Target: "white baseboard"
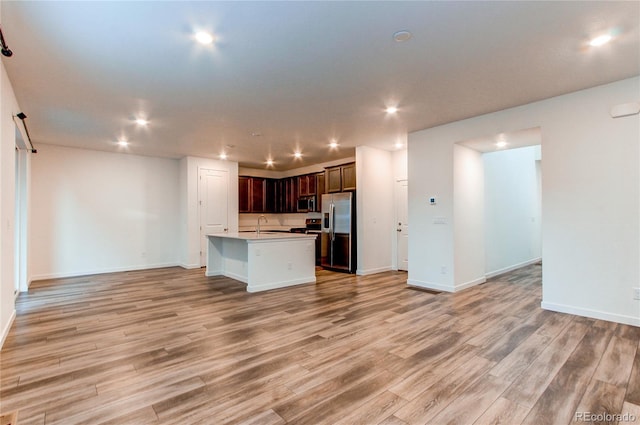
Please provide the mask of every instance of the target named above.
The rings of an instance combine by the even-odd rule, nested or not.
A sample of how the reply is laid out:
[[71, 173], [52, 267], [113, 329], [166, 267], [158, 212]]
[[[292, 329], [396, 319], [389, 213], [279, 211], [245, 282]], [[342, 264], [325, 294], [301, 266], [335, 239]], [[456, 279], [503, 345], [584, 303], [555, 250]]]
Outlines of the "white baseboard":
[[180, 263], [177, 265], [185, 269], [192, 269], [201, 268], [202, 266], [198, 264], [190, 264]]
[[362, 276], [374, 274], [390, 271], [394, 270], [391, 266], [387, 266], [385, 267], [376, 268], [372, 269], [368, 269], [364, 270], [360, 269], [356, 270], [356, 274]]
[[578, 307], [561, 304], [546, 302], [542, 301], [541, 306], [543, 309], [557, 312], [570, 314], [608, 321], [613, 322], [636, 326], [640, 326], [640, 318], [636, 317], [610, 313]]
[[541, 261], [541, 256], [533, 259], [517, 264], [510, 266], [497, 270], [485, 273], [485, 276], [487, 279], [506, 273], [538, 262]]
[[206, 271], [205, 274], [206, 277], [223, 276], [236, 280], [246, 284], [248, 283], [248, 279], [247, 276], [243, 276], [235, 273], [221, 270], [214, 270], [212, 271]]
[[437, 283], [407, 279], [407, 285], [422, 288], [439, 291], [448, 292], [455, 292], [455, 287], [451, 285], [446, 285]]
[[486, 282], [486, 278], [482, 277], [457, 285], [448, 285], [437, 283], [423, 281], [413, 280], [407, 280], [407, 285], [422, 288], [439, 291], [448, 292], [457, 292], [482, 283]]
[[1, 350], [11, 328], [16, 316], [16, 312], [15, 308], [14, 308], [10, 317], [7, 323], [2, 331], [2, 335], [0, 337], [0, 350]]
[[34, 275], [29, 278], [29, 285], [34, 281], [48, 279], [66, 278], [71, 277], [86, 276], [100, 274], [122, 272], [142, 270], [159, 268], [174, 267], [179, 266], [179, 264], [174, 262], [169, 263], [162, 263], [150, 264], [131, 266], [113, 267], [101, 269], [95, 269], [72, 272], [61, 272], [44, 274]]
[[476, 285], [478, 285], [486, 282], [486, 277], [481, 277], [470, 281], [466, 282], [455, 286], [454, 292], [460, 291]]
[[279, 282], [274, 284], [270, 284], [254, 286], [247, 286], [247, 292], [251, 293], [269, 290], [273, 289], [277, 289], [291, 286], [304, 284], [311, 283], [316, 283], [315, 275], [313, 278], [304, 278], [296, 279], [284, 282]]

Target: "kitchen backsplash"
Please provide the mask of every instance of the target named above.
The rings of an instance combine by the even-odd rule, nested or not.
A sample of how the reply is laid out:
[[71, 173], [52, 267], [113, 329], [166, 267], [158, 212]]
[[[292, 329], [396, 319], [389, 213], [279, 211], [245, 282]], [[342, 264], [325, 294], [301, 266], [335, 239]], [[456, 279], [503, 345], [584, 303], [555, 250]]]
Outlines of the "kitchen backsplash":
[[285, 213], [271, 214], [267, 213], [263, 214], [255, 213], [241, 213], [239, 216], [239, 230], [251, 230], [255, 228], [259, 216], [264, 215], [268, 221], [267, 223], [261, 222], [261, 228], [264, 229], [282, 230], [297, 227], [305, 227], [305, 220], [308, 218], [321, 218], [321, 213]]

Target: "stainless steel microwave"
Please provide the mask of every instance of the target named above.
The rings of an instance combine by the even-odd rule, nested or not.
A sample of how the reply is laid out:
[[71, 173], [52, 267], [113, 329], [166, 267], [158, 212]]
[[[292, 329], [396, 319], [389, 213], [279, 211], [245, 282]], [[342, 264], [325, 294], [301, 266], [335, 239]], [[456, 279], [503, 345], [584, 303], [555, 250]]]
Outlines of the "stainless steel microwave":
[[316, 210], [315, 207], [315, 203], [316, 199], [314, 195], [310, 197], [302, 197], [298, 199], [297, 210], [299, 212], [312, 212]]

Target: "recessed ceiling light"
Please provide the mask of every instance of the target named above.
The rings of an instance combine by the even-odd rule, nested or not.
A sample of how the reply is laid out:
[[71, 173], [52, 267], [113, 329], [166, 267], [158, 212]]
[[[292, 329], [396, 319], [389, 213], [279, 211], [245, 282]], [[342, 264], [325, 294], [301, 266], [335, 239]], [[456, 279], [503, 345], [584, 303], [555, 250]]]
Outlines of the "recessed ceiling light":
[[412, 36], [411, 32], [410, 32], [406, 30], [401, 30], [393, 34], [393, 37], [394, 41], [399, 42], [403, 42], [409, 40]]
[[300, 158], [302, 157], [302, 153], [300, 152], [295, 152], [294, 155], [295, 158]]
[[594, 38], [590, 40], [589, 45], [596, 47], [601, 46], [611, 41], [613, 37], [609, 34], [605, 34]]
[[259, 132], [252, 132], [251, 135], [253, 137], [260, 137], [263, 135]]
[[128, 141], [126, 140], [127, 139], [121, 138], [117, 141], [118, 145], [122, 146], [126, 146], [128, 145]]
[[274, 161], [271, 159], [269, 159], [266, 161], [266, 165], [270, 167], [274, 165]]
[[209, 33], [205, 31], [200, 31], [195, 34], [195, 39], [200, 43], [204, 45], [207, 45], [212, 43], [214, 39], [214, 37]]
[[219, 157], [220, 159], [224, 160], [228, 159], [227, 158], [226, 152], [225, 154], [224, 152], [220, 154]]
[[397, 113], [398, 109], [398, 108], [394, 106], [390, 106], [386, 108], [386, 112], [389, 114], [393, 114]]
[[150, 122], [147, 120], [142, 118], [138, 118], [135, 120], [136, 124], [143, 126], [145, 126]]
[[399, 149], [403, 147], [405, 145], [401, 142], [399, 141], [397, 142], [396, 142], [394, 146], [395, 146], [396, 149]]
[[506, 146], [507, 146], [507, 142], [505, 141], [498, 141], [496, 144], [496, 145], [498, 148], [502, 148]]
[[329, 147], [332, 148], [337, 148], [339, 146], [336, 140], [334, 139], [332, 139], [329, 144]]

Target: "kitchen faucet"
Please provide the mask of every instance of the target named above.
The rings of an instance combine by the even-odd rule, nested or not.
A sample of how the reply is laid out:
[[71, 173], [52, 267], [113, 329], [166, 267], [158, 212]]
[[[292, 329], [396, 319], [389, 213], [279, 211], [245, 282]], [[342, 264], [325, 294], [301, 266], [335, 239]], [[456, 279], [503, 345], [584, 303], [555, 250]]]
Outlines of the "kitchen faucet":
[[264, 219], [265, 223], [268, 223], [268, 221], [265, 215], [260, 215], [258, 218], [256, 232], [259, 236], [260, 232], [260, 227], [261, 219]]

